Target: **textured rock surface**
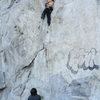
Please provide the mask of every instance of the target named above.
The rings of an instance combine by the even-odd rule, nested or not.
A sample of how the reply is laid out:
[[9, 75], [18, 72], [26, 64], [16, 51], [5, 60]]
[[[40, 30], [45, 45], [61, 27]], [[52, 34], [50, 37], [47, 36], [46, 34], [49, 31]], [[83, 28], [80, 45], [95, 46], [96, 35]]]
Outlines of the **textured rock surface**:
[[0, 100], [26, 100], [30, 94], [30, 90], [32, 87], [36, 87], [43, 100], [100, 100], [100, 44], [99, 46], [100, 40], [100, 0], [56, 0], [54, 10], [52, 14], [52, 23], [50, 27], [47, 27], [46, 20], [42, 23], [40, 17], [44, 8], [44, 4], [47, 0], [0, 0]]
[[1, 90], [5, 88], [6, 86], [5, 74], [1, 72], [0, 73], [0, 88]]

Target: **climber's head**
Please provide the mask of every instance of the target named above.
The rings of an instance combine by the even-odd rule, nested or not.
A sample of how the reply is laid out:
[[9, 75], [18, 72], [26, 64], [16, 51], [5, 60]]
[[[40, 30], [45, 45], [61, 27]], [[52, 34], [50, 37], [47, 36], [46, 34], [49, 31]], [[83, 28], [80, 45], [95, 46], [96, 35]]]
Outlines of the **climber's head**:
[[30, 92], [32, 96], [37, 95], [37, 91], [36, 88], [32, 88]]

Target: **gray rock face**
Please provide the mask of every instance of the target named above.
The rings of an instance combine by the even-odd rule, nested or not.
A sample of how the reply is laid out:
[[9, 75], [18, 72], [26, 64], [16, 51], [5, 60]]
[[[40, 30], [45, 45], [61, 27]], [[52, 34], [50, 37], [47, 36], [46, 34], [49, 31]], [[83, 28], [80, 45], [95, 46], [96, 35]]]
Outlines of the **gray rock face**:
[[1, 72], [0, 73], [0, 90], [4, 89], [6, 86], [5, 77], [5, 73]]
[[[72, 95], [74, 100], [80, 99], [85, 100], [89, 100], [89, 98], [91, 95], [91, 91], [92, 85], [89, 84], [89, 83], [91, 80], [92, 79], [88, 79], [84, 78], [86, 79], [75, 80], [74, 79], [70, 85]], [[92, 81], [93, 81], [94, 80], [92, 80]]]
[[100, 41], [100, 0], [55, 0], [54, 10], [51, 15], [52, 19], [50, 27], [47, 26], [46, 18], [43, 22], [41, 19], [41, 14], [44, 9], [44, 5], [47, 0], [0, 0], [0, 100], [27, 100], [30, 93], [30, 89], [34, 87], [37, 88], [38, 92], [41, 96], [43, 100], [100, 100]]
[[[95, 100], [99, 100], [98, 96], [96, 99], [96, 97], [94, 98], [93, 99], [91, 94], [93, 93], [94, 95], [93, 90], [94, 92], [94, 88], [96, 92], [96, 87], [98, 87], [100, 86], [96, 84], [100, 82], [94, 77], [86, 77], [86, 78], [75, 80], [73, 80], [71, 84], [69, 86], [71, 90], [71, 92], [72, 100], [92, 100], [90, 99], [94, 100], [97, 99]], [[96, 94], [95, 96], [97, 96]]]

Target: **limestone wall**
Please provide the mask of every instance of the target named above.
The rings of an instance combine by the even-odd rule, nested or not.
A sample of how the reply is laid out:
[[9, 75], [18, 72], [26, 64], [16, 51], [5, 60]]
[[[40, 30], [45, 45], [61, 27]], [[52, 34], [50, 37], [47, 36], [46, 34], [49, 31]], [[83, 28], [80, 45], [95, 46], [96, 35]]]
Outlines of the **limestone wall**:
[[46, 19], [42, 22], [41, 19], [41, 14], [44, 8], [44, 4], [47, 0], [0, 0], [0, 100], [27, 100], [30, 93], [30, 89], [34, 87], [37, 88], [38, 92], [42, 97], [42, 100], [100, 100], [100, 41], [100, 0], [56, 0], [55, 2], [54, 9], [52, 15], [52, 20], [50, 28], [47, 26]]

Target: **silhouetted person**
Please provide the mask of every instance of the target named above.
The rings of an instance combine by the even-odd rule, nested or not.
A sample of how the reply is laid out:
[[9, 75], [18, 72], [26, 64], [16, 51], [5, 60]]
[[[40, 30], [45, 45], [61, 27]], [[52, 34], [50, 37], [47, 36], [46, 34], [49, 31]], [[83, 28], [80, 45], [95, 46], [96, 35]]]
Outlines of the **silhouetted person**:
[[37, 92], [36, 88], [32, 88], [30, 92], [31, 94], [28, 99], [29, 100], [41, 100], [41, 96], [37, 94]]
[[48, 0], [47, 4], [46, 2], [45, 4], [45, 8], [41, 16], [41, 20], [42, 18], [44, 21], [46, 14], [47, 16], [47, 22], [49, 27], [51, 23], [51, 14], [53, 10], [54, 2], [54, 0]]

